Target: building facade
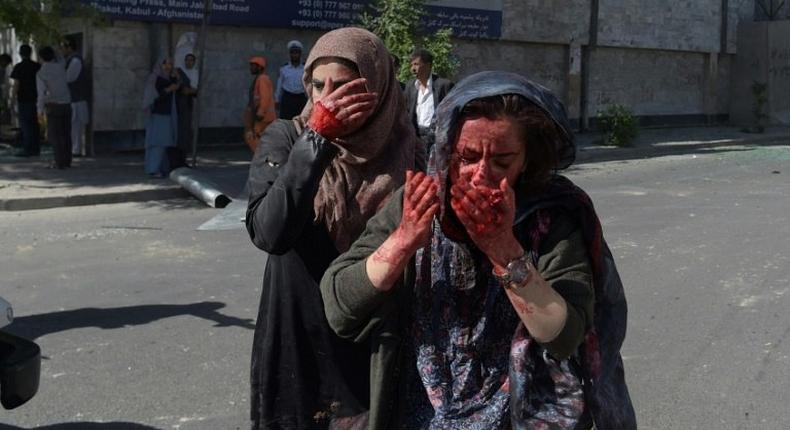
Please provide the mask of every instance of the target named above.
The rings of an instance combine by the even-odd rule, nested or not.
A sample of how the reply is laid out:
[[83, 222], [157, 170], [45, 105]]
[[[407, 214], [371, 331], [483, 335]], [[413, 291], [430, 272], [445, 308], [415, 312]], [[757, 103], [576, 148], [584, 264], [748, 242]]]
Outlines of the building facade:
[[[485, 35], [479, 32], [453, 40], [460, 65], [454, 80], [480, 70], [497, 69], [518, 72], [552, 89], [564, 100], [574, 124], [581, 129], [595, 125], [595, 114], [612, 104], [623, 104], [639, 117], [642, 125], [668, 125], [701, 124], [728, 120], [730, 112], [739, 23], [755, 20], [755, 0], [712, 0], [653, 2], [630, 0], [501, 0], [472, 2], [445, 0], [429, 2], [429, 6], [477, 7], [490, 13], [477, 21], [491, 23]], [[144, 84], [156, 58], [173, 50], [181, 34], [200, 30], [199, 22], [115, 18], [105, 26], [87, 27], [77, 22], [69, 23], [64, 32], [82, 35], [84, 55], [91, 68], [93, 80], [92, 125], [96, 150], [141, 147], [144, 115], [140, 107]], [[201, 142], [240, 142], [241, 118], [251, 80], [246, 59], [251, 55], [265, 55], [269, 60], [267, 72], [275, 81], [278, 67], [287, 61], [286, 43], [293, 38], [303, 41], [306, 53], [325, 29], [298, 28], [258, 27], [246, 25], [212, 25], [208, 27], [201, 85]], [[300, 5], [311, 4], [309, 0], [298, 0]], [[103, 0], [115, 4], [125, 0]]]

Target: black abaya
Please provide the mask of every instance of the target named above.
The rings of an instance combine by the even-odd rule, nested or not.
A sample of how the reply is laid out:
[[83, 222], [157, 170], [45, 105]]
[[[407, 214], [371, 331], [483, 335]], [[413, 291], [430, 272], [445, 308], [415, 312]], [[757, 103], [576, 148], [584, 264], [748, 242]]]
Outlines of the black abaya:
[[313, 201], [323, 172], [335, 154], [336, 148], [320, 136], [308, 129], [300, 137], [291, 121], [278, 120], [268, 127], [251, 165], [249, 178], [250, 202], [248, 207], [246, 224], [253, 244], [270, 254], [264, 273], [262, 292], [252, 351], [251, 380], [252, 401], [251, 414], [253, 430], [289, 428], [326, 428], [332, 419], [362, 414], [367, 410], [369, 401], [369, 347], [364, 344], [356, 344], [338, 337], [327, 324], [318, 284], [325, 270], [338, 253], [324, 226], [314, 223]]

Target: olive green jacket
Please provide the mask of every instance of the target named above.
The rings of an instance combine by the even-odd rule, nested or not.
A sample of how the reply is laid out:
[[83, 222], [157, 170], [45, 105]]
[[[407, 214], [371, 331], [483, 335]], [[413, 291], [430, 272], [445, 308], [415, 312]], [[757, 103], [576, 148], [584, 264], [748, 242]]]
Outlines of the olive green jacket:
[[[385, 207], [369, 220], [365, 231], [347, 252], [338, 257], [325, 272], [320, 285], [328, 323], [339, 336], [370, 344], [371, 351], [370, 370], [370, 429], [384, 429], [398, 421], [398, 382], [401, 360], [401, 337], [411, 327], [410, 300], [415, 278], [414, 260], [407, 266], [401, 279], [390, 291], [383, 292], [374, 288], [367, 275], [365, 261], [400, 224], [402, 210], [403, 190], [401, 187], [393, 196]], [[582, 342], [586, 328], [592, 324], [593, 304], [592, 272], [579, 226], [574, 225], [569, 216], [559, 216], [552, 220], [551, 229], [541, 244], [537, 267], [542, 276], [568, 302], [568, 315], [565, 326], [556, 339], [543, 345], [556, 359], [568, 358]], [[530, 249], [524, 237], [517, 237], [525, 249]]]

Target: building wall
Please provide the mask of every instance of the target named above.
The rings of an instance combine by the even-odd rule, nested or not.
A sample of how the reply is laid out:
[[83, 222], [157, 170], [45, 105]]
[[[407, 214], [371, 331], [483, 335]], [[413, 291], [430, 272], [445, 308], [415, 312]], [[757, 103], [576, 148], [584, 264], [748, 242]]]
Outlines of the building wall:
[[[305, 60], [310, 49], [322, 33], [279, 29], [227, 28], [219, 28], [211, 33], [206, 45], [206, 60], [203, 77], [207, 83], [207, 92], [202, 106], [201, 125], [205, 127], [216, 127], [241, 126], [242, 112], [247, 103], [249, 87], [252, 81], [247, 60], [251, 55], [264, 55], [267, 59], [267, 73], [275, 85], [279, 67], [288, 62], [287, 42], [294, 39], [300, 40], [304, 44], [303, 61]], [[175, 27], [176, 34], [191, 30], [188, 26]]]
[[463, 77], [482, 70], [501, 70], [519, 73], [552, 90], [562, 98], [567, 90], [565, 72], [567, 68], [567, 46], [559, 44], [520, 43], [505, 41], [468, 41], [460, 40], [455, 47], [455, 52], [461, 62], [457, 77]]
[[[455, 53], [462, 62], [454, 80], [480, 70], [499, 69], [522, 73], [556, 92], [566, 102], [571, 119], [593, 118], [597, 112], [614, 103], [624, 104], [640, 117], [680, 118], [686, 117], [696, 121], [729, 114], [732, 74], [739, 22], [752, 19], [755, 0], [672, 0], [670, 4], [632, 0], [502, 0], [503, 24], [501, 40], [456, 40]], [[199, 30], [196, 26], [115, 21], [103, 28], [69, 28], [70, 32], [85, 32], [87, 56], [93, 67], [95, 101], [93, 127], [97, 134], [97, 144], [117, 144], [119, 133], [136, 129], [136, 134], [123, 146], [140, 146], [144, 120], [140, 106], [145, 80], [157, 55], [173, 49], [182, 32]], [[278, 67], [287, 61], [286, 42], [297, 38], [305, 44], [305, 54], [322, 32], [282, 29], [227, 27], [213, 26], [208, 36], [202, 82], [200, 127], [216, 131], [209, 138], [237, 139], [250, 81], [247, 58], [255, 53], [269, 58], [268, 74], [275, 81]], [[592, 17], [595, 4], [599, 13]]]
[[599, 45], [610, 46], [708, 52], [717, 52], [720, 46], [721, 0], [672, 1], [670, 5], [665, 2], [634, 0], [601, 0], [599, 19]]
[[770, 43], [768, 75], [769, 106], [771, 121], [790, 125], [790, 19], [780, 22], [768, 23], [770, 30]]
[[741, 22], [750, 22], [755, 19], [754, 13], [755, 5], [755, 0], [728, 0], [728, 7], [729, 11], [728, 18], [728, 30], [726, 42], [726, 54], [735, 54], [737, 50], [738, 29]]
[[503, 5], [503, 20], [502, 39], [537, 43], [568, 44], [573, 40], [586, 45], [588, 38], [588, 25], [590, 21], [590, 0], [504, 0]]
[[[144, 128], [145, 116], [140, 106], [146, 81], [153, 68], [154, 59], [173, 51], [181, 34], [198, 29], [190, 25], [172, 25], [117, 21], [110, 26], [92, 30], [94, 90], [94, 131], [106, 131]], [[247, 101], [249, 86], [252, 80], [247, 59], [253, 55], [263, 55], [268, 59], [267, 73], [275, 83], [279, 66], [287, 61], [286, 43], [296, 37], [304, 42], [306, 53], [320, 34], [285, 30], [268, 30], [264, 32], [259, 29], [214, 27], [207, 38], [203, 73], [201, 77], [204, 93], [201, 100], [201, 127], [217, 128], [240, 127], [242, 113]]]
[[[558, 0], [505, 0], [504, 5], [502, 42], [471, 42], [458, 46], [465, 63], [460, 70], [462, 75], [485, 65], [521, 72], [558, 92], [566, 103], [570, 116], [578, 120], [584, 113], [593, 118], [597, 112], [614, 103], [624, 104], [638, 116], [674, 118], [681, 123], [705, 121], [712, 117], [727, 115], [729, 102], [730, 63], [736, 51], [737, 25], [741, 20], [752, 20], [754, 0], [728, 0], [672, 1], [671, 4], [633, 0], [599, 0], [597, 19], [591, 19], [594, 1]], [[587, 98], [585, 107], [581, 90], [576, 90], [581, 73], [586, 78]], [[587, 54], [579, 72], [573, 60], [580, 57], [582, 52]], [[596, 47], [589, 47], [591, 32], [597, 37]]]
[[751, 89], [753, 82], [767, 84], [768, 100], [763, 110], [769, 117], [770, 122], [790, 125], [790, 53], [790, 20], [768, 22], [770, 21], [742, 23], [739, 29], [742, 36], [739, 40], [738, 48], [739, 54], [734, 64], [731, 79], [732, 96], [730, 110], [733, 123], [746, 126], [754, 124], [754, 116], [752, 112], [754, 108], [755, 96]]
[[736, 57], [734, 54], [720, 57], [717, 80], [717, 92], [718, 96], [716, 106], [716, 113], [729, 113], [730, 102], [733, 97], [730, 81], [733, 71], [733, 64]]
[[140, 129], [144, 128], [144, 116], [141, 106], [146, 81], [152, 70], [150, 56], [148, 34], [143, 23], [122, 22], [109, 27], [94, 31], [92, 47], [93, 103], [93, 131]]
[[589, 100], [591, 111], [596, 112], [612, 104], [621, 104], [628, 106], [637, 107], [636, 113], [640, 115], [658, 115], [667, 114], [682, 115], [702, 113], [704, 109], [703, 91], [704, 83], [704, 57], [696, 53], [661, 51], [634, 49], [598, 48], [591, 57], [590, 72], [590, 91]]

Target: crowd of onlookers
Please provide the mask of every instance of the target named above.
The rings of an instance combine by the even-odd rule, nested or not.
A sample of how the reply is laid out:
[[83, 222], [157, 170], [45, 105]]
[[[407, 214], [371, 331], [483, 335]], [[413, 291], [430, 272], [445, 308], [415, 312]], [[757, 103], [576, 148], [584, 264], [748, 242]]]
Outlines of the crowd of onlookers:
[[[190, 151], [194, 135], [192, 119], [194, 99], [197, 93], [198, 72], [195, 66], [196, 57], [190, 49], [179, 51], [179, 47], [188, 45], [189, 32], [177, 44], [175, 57], [162, 57], [155, 66], [146, 86], [143, 106], [147, 113], [145, 146], [146, 150], [145, 172], [154, 177], [165, 177], [170, 170], [186, 164], [186, 156]], [[243, 140], [250, 150], [255, 153], [265, 130], [276, 119], [292, 119], [301, 116], [309, 99], [304, 90], [310, 84], [304, 74], [305, 66], [302, 60], [303, 44], [296, 39], [287, 43], [289, 58], [278, 70], [276, 84], [272, 82], [267, 73], [268, 59], [261, 55], [254, 55], [247, 60], [252, 78], [242, 119], [244, 129]], [[422, 141], [427, 152], [433, 142], [433, 127], [435, 120], [435, 108], [452, 87], [453, 83], [432, 73], [433, 55], [426, 50], [417, 49], [410, 58], [410, 68], [415, 78], [407, 83], [400, 83], [411, 123]]]
[[[32, 60], [33, 50], [28, 44], [19, 48], [20, 61], [14, 65], [9, 76], [12, 86], [4, 98], [13, 100], [12, 106], [19, 125], [19, 148], [14, 155], [21, 157], [36, 157], [40, 155], [41, 127], [45, 126], [46, 138], [53, 150], [51, 168], [65, 169], [70, 167], [72, 158], [86, 155], [85, 134], [90, 117], [89, 102], [91, 95], [90, 75], [78, 50], [78, 39], [66, 36], [58, 52], [48, 45], [38, 49], [38, 61]], [[145, 113], [145, 172], [152, 177], [164, 177], [173, 169], [187, 164], [187, 156], [192, 150], [194, 135], [193, 111], [199, 83], [197, 58], [193, 50], [195, 33], [185, 33], [178, 42], [174, 56], [163, 56], [156, 63], [146, 82], [142, 106]], [[291, 119], [301, 115], [308, 100], [305, 89], [303, 46], [297, 39], [287, 43], [289, 58], [278, 70], [276, 84], [267, 75], [267, 57], [256, 55], [249, 59], [250, 72], [253, 76], [243, 117], [244, 141], [254, 154], [267, 126], [277, 118]], [[433, 143], [434, 109], [452, 87], [451, 82], [432, 73], [432, 54], [424, 50], [416, 50], [409, 61], [414, 79], [407, 83], [400, 82], [411, 122], [427, 151]], [[6, 83], [5, 70], [13, 61], [9, 54], [0, 54], [0, 82]]]
[[[21, 157], [34, 157], [40, 155], [40, 125], [45, 123], [47, 139], [53, 148], [53, 160], [50, 167], [60, 169], [70, 168], [72, 158], [85, 155], [85, 130], [89, 120], [88, 102], [91, 94], [89, 74], [77, 49], [77, 40], [67, 37], [60, 46], [59, 54], [52, 46], [44, 46], [37, 51], [40, 63], [32, 60], [33, 49], [28, 45], [21, 45], [18, 51], [21, 61], [14, 65], [9, 76], [12, 83], [10, 91], [11, 105], [18, 117], [20, 132], [21, 147], [14, 155]], [[9, 54], [1, 54], [0, 59], [0, 67], [4, 72], [12, 60]], [[2, 80], [5, 84], [5, 73]]]

